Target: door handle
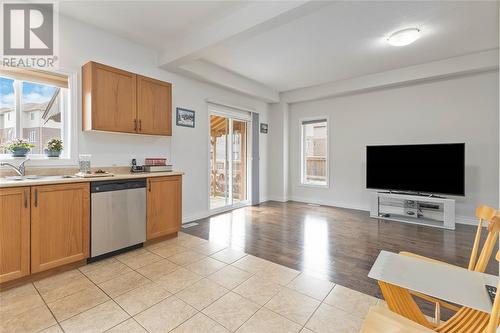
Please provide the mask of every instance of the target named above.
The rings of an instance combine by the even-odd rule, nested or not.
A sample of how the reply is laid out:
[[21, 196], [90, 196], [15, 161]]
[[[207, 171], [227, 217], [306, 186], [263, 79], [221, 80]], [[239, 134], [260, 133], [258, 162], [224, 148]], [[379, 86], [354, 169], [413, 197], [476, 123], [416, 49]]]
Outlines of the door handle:
[[24, 193], [24, 206], [25, 208], [29, 207], [27, 205], [27, 190], [25, 190]]
[[139, 131], [142, 131], [142, 123], [140, 119], [139, 120]]
[[39, 190], [35, 189], [34, 198], [34, 206], [37, 207], [38, 205], [38, 191]]
[[137, 119], [134, 119], [134, 131], [137, 131], [138, 127], [137, 126]]
[[151, 192], [151, 181], [149, 178], [148, 183], [148, 191]]

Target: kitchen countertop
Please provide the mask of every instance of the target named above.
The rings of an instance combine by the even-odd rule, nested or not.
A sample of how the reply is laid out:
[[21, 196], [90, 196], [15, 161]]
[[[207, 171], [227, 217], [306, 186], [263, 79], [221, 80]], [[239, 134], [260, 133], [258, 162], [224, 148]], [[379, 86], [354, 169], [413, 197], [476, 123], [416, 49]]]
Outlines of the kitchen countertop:
[[127, 173], [115, 173], [114, 176], [94, 177], [84, 178], [80, 177], [68, 178], [61, 178], [57, 176], [41, 176], [41, 178], [33, 179], [15, 180], [3, 178], [0, 178], [0, 188], [18, 187], [42, 185], [57, 184], [76, 183], [98, 181], [144, 178], [170, 176], [183, 175], [183, 172], [175, 171], [170, 172], [159, 172]]

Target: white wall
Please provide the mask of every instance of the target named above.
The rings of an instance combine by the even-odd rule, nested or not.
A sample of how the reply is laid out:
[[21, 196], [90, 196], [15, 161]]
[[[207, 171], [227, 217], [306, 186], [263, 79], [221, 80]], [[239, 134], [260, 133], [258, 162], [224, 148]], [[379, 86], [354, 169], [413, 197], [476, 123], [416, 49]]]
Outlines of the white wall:
[[[485, 73], [458, 77], [442, 80], [322, 100], [292, 104], [290, 108], [290, 199], [367, 210], [369, 209], [369, 191], [365, 189], [365, 146], [371, 144], [395, 144], [461, 142], [466, 142], [466, 198], [457, 198], [457, 222], [470, 222], [477, 204], [497, 206], [499, 194], [499, 99], [498, 70]], [[328, 189], [309, 188], [300, 185], [300, 145], [299, 118], [328, 115], [330, 120], [329, 152], [330, 156], [330, 185]]]
[[[141, 164], [144, 157], [166, 156], [176, 170], [185, 171], [183, 187], [183, 216], [185, 221], [206, 216], [208, 212], [208, 122], [206, 99], [213, 100], [254, 110], [259, 113], [261, 122], [267, 122], [267, 103], [171, 73], [159, 68], [156, 52], [113, 35], [71, 19], [60, 17], [60, 67], [68, 71], [80, 73], [82, 65], [91, 60], [173, 83], [173, 134], [172, 138], [150, 136], [92, 132], [81, 132], [81, 97], [79, 97], [77, 114], [78, 124], [78, 152], [92, 154], [92, 166], [120, 166], [129, 165], [132, 158], [136, 157]], [[260, 182], [261, 200], [267, 199], [267, 135], [260, 135]], [[175, 126], [175, 110], [176, 106], [196, 110], [196, 125], [194, 129]]]

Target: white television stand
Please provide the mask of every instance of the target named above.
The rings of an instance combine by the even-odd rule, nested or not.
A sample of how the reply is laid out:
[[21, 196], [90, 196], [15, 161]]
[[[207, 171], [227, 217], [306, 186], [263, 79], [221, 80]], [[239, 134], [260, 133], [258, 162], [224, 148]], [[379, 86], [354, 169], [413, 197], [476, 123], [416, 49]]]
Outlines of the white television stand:
[[370, 217], [380, 219], [384, 219], [427, 226], [455, 230], [455, 200], [440, 197], [411, 194], [405, 194], [390, 192], [373, 192], [371, 199]]

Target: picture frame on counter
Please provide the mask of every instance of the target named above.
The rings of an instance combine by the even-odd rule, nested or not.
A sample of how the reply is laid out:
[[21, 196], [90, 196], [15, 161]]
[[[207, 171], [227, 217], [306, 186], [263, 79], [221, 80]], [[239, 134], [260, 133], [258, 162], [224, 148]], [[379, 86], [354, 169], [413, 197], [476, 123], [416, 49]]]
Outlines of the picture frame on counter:
[[195, 112], [196, 111], [183, 108], [176, 107], [176, 125], [179, 126], [193, 128], [195, 127]]

